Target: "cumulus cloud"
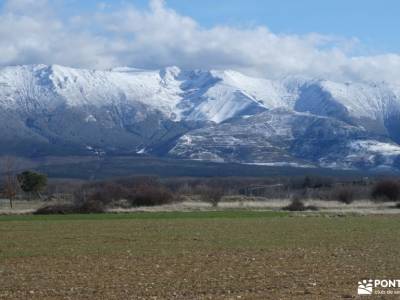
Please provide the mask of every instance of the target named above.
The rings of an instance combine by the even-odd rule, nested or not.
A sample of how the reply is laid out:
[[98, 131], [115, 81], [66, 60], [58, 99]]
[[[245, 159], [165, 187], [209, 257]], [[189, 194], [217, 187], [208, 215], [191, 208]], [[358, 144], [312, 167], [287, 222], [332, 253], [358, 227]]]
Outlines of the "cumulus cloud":
[[383, 80], [397, 83], [400, 77], [400, 54], [385, 54], [377, 56], [351, 56], [352, 47], [357, 47], [357, 39], [350, 40], [313, 33], [306, 35], [284, 35], [271, 32], [267, 27], [250, 27], [244, 28], [224, 26], [204, 28], [191, 18], [181, 15], [169, 8], [163, 0], [149, 0], [149, 8], [142, 10], [128, 4], [121, 4], [120, 8], [110, 9], [103, 1], [98, 3], [98, 10], [90, 15], [65, 17], [60, 14], [63, 0], [56, 1], [60, 5], [52, 5], [48, 0], [8, 0], [1, 10], [0, 17], [0, 65], [41, 63], [50, 64], [60, 64], [78, 67], [99, 68], [108, 68], [118, 66], [131, 66], [145, 68], [159, 68], [171, 65], [176, 65], [186, 69], [200, 68], [205, 69], [234, 69], [258, 76], [273, 78], [296, 74], [340, 80]]

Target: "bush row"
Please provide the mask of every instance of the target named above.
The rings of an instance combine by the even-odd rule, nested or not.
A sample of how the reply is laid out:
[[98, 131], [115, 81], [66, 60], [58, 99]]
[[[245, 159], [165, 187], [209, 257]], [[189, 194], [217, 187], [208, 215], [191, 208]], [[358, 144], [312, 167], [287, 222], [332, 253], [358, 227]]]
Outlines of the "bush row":
[[[279, 184], [264, 180], [268, 184], [262, 185], [263, 180], [259, 179], [254, 181], [248, 180], [241, 184], [238, 178], [232, 179], [170, 179], [162, 181], [153, 177], [137, 177], [117, 180], [82, 184], [74, 187], [72, 204], [64, 205], [47, 206], [40, 209], [37, 213], [79, 213], [104, 211], [105, 207], [120, 207], [127, 208], [131, 207], [154, 206], [168, 204], [182, 200], [182, 195], [198, 195], [202, 201], [209, 203], [216, 207], [224, 195], [235, 193], [250, 196], [254, 194], [262, 196], [265, 190], [271, 190], [275, 199], [292, 197], [294, 195], [296, 199], [311, 199], [336, 200], [349, 204], [358, 199], [366, 199], [370, 197], [376, 201], [400, 201], [400, 185], [398, 181], [387, 179], [369, 185], [359, 182], [333, 183], [329, 180], [319, 180], [307, 178], [297, 182], [293, 181], [290, 188], [287, 182], [283, 184]], [[300, 206], [302, 201], [293, 201], [293, 205], [287, 207], [286, 210], [300, 210], [313, 209]], [[279, 194], [278, 190], [286, 190], [285, 194]]]

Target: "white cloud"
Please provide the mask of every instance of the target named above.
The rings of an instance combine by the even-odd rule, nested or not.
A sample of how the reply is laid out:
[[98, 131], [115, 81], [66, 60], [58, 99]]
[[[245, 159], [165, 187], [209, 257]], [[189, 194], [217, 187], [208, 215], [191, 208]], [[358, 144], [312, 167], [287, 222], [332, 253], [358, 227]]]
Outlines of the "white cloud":
[[193, 19], [180, 15], [171, 9], [161, 0], [152, 0], [147, 10], [141, 10], [126, 4], [115, 10], [106, 9], [105, 2], [99, 2], [98, 11], [90, 15], [62, 17], [59, 6], [50, 5], [47, 0], [8, 0], [0, 15], [0, 65], [37, 63], [69, 65], [79, 67], [104, 68], [125, 65], [147, 68], [158, 68], [170, 65], [177, 65], [184, 68], [225, 69], [236, 69], [248, 73], [268, 77], [277, 77], [294, 74], [298, 74], [342, 80], [384, 80], [394, 82], [400, 79], [400, 55], [394, 54], [357, 57], [351, 56], [349, 50], [357, 46], [357, 39], [350, 40], [313, 33], [306, 35], [283, 35], [274, 33], [265, 27], [237, 28], [225, 26], [217, 26], [207, 29], [202, 27]]

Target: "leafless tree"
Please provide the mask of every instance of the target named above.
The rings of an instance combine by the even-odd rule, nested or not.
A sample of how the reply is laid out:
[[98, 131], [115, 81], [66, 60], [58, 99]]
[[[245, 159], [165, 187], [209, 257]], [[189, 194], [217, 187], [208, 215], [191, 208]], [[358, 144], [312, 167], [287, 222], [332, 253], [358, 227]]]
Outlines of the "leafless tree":
[[14, 157], [8, 156], [3, 159], [2, 168], [2, 188], [4, 196], [8, 199], [9, 199], [10, 207], [13, 208], [13, 201], [15, 198], [17, 194], [18, 188], [18, 182], [16, 176], [16, 158]]

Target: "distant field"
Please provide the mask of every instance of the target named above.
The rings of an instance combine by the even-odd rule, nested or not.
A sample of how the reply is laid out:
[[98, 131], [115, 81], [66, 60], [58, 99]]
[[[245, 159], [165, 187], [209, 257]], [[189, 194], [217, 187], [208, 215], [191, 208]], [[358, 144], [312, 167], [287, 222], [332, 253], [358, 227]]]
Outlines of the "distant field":
[[99, 179], [107, 179], [119, 177], [139, 175], [150, 175], [164, 177], [180, 177], [184, 176], [193, 177], [229, 177], [233, 176], [250, 177], [281, 176], [306, 176], [304, 175], [363, 178], [361, 177], [377, 175], [366, 171], [351, 171], [317, 168], [302, 168], [252, 165], [228, 163], [219, 163], [203, 161], [187, 160], [181, 160], [166, 158], [161, 158], [146, 156], [109, 156], [99, 160], [95, 158], [85, 157], [58, 157], [44, 158], [34, 162], [37, 170], [46, 174], [51, 178]]
[[101, 215], [43, 216], [0, 216], [0, 299], [332, 299], [355, 298], [357, 283], [361, 278], [399, 278], [400, 266], [397, 253], [400, 246], [400, 223], [396, 216], [355, 216], [315, 215], [305, 216], [276, 212], [225, 211], [221, 212], [105, 214]]

